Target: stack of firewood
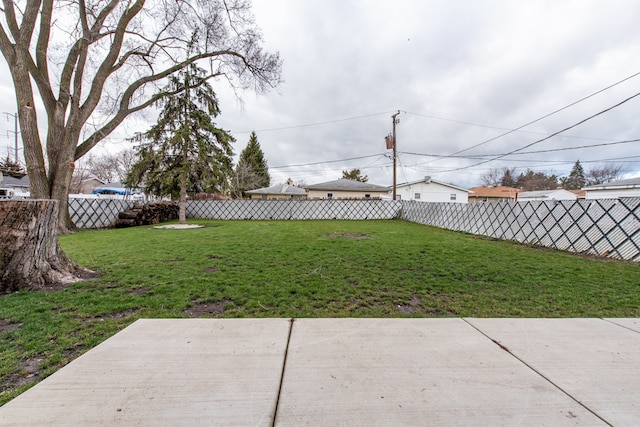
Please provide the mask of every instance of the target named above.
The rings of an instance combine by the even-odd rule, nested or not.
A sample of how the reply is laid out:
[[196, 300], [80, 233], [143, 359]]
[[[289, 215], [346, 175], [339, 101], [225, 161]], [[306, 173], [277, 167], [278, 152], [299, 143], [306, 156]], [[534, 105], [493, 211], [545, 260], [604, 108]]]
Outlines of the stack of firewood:
[[119, 216], [115, 224], [116, 228], [122, 228], [143, 225], [155, 224], [178, 218], [179, 207], [177, 203], [171, 202], [154, 202], [144, 205], [134, 205], [132, 209], [119, 213]]

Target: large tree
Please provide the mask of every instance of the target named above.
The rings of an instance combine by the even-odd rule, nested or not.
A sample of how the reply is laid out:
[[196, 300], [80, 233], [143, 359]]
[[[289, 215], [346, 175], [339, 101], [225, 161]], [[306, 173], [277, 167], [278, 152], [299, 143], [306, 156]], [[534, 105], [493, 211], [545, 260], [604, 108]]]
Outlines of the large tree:
[[270, 178], [266, 159], [258, 141], [256, 133], [252, 132], [247, 145], [240, 155], [237, 163], [232, 185], [234, 198], [242, 198], [244, 192], [258, 188], [267, 187], [270, 185]]
[[138, 159], [125, 181], [129, 188], [143, 186], [145, 193], [160, 196], [169, 196], [180, 201], [179, 218], [180, 224], [186, 224], [186, 203], [187, 193], [208, 192], [219, 192], [223, 190], [232, 172], [232, 143], [234, 139], [227, 131], [217, 128], [212, 119], [220, 113], [217, 99], [212, 87], [206, 82], [207, 74], [192, 63], [189, 67], [173, 76], [160, 99], [163, 106], [158, 122], [142, 136], [147, 140], [138, 147]]
[[[17, 109], [32, 197], [57, 199], [60, 203], [58, 225], [62, 232], [71, 226], [68, 210], [69, 187], [76, 162], [119, 126], [128, 116], [149, 106], [158, 100], [157, 87], [170, 75], [195, 62], [208, 70], [208, 78], [223, 78], [236, 89], [253, 89], [261, 92], [280, 83], [281, 61], [278, 54], [264, 52], [261, 46], [261, 36], [255, 25], [248, 0], [177, 0], [169, 2], [161, 0], [82, 0], [65, 2], [50, 0], [2, 0], [2, 16], [0, 20], [0, 49], [9, 67], [15, 91]], [[37, 116], [40, 104], [46, 118], [40, 121]]]

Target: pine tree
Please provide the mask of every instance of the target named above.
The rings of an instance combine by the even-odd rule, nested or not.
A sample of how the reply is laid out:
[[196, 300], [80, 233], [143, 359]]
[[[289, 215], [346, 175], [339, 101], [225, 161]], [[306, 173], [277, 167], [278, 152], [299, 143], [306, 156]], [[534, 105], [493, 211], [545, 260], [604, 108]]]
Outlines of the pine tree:
[[270, 179], [267, 162], [264, 157], [264, 154], [260, 146], [256, 133], [252, 132], [247, 145], [241, 153], [236, 167], [233, 188], [235, 198], [241, 198], [244, 192], [253, 189], [267, 187], [270, 185]]
[[0, 170], [4, 175], [9, 176], [16, 178], [21, 178], [27, 174], [22, 165], [16, 161], [11, 160], [11, 159], [8, 155], [5, 160], [0, 160]]
[[348, 171], [343, 171], [342, 174], [342, 178], [345, 179], [349, 179], [361, 182], [367, 182], [368, 180], [368, 176], [364, 175], [365, 176], [362, 175], [361, 170], [356, 168], [357, 169], [352, 169]]
[[515, 168], [506, 168], [506, 166], [503, 170], [503, 176], [502, 176], [500, 184], [503, 186], [508, 187], [516, 187], [517, 183], [517, 181], [515, 175]]
[[586, 183], [586, 179], [584, 170], [578, 159], [574, 165], [568, 177], [564, 178], [562, 181], [564, 188], [568, 190], [575, 190], [580, 189], [584, 187]]
[[146, 193], [162, 197], [169, 196], [173, 199], [179, 198], [180, 202], [179, 222], [183, 225], [186, 221], [186, 198], [188, 193], [223, 191], [232, 172], [232, 152], [231, 144], [235, 140], [228, 132], [216, 127], [212, 119], [220, 113], [217, 98], [212, 88], [206, 80], [206, 72], [192, 64], [184, 70], [170, 77], [170, 82], [162, 93], [161, 103], [163, 107], [157, 123], [142, 136], [144, 141], [137, 149], [138, 160], [133, 166], [125, 181], [126, 186], [136, 187], [142, 184]]

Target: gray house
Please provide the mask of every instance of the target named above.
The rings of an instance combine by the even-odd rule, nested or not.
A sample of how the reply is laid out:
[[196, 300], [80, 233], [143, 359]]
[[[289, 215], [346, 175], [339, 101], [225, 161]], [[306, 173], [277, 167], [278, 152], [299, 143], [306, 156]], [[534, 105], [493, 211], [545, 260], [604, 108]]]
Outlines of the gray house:
[[349, 179], [339, 179], [337, 180], [310, 185], [306, 187], [309, 199], [378, 199], [385, 198], [389, 191], [388, 187], [358, 181]]
[[25, 176], [21, 178], [16, 178], [9, 176], [4, 176], [0, 171], [0, 199], [9, 198], [28, 198], [30, 195], [30, 184], [28, 176]]
[[306, 198], [307, 192], [302, 188], [286, 184], [279, 184], [272, 186], [247, 191], [244, 193], [249, 195], [251, 199], [266, 200], [279, 200], [302, 199]]

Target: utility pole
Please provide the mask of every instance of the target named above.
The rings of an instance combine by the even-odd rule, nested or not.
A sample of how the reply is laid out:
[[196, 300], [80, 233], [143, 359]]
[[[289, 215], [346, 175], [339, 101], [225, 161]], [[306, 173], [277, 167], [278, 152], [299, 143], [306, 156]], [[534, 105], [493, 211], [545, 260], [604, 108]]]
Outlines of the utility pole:
[[[12, 116], [14, 119], [14, 141], [15, 145], [14, 154], [14, 160], [17, 165], [19, 163], [18, 158], [18, 114], [16, 113], [9, 113], [5, 112], [4, 114], [8, 116]], [[6, 132], [10, 132], [12, 131], [8, 131]]]
[[396, 126], [399, 122], [399, 119], [396, 118], [400, 114], [400, 110], [396, 114], [392, 115], [393, 129], [392, 133], [393, 151], [393, 200], [395, 201], [397, 198], [397, 194], [396, 190], [397, 184], [396, 162], [397, 156], [397, 151]]

